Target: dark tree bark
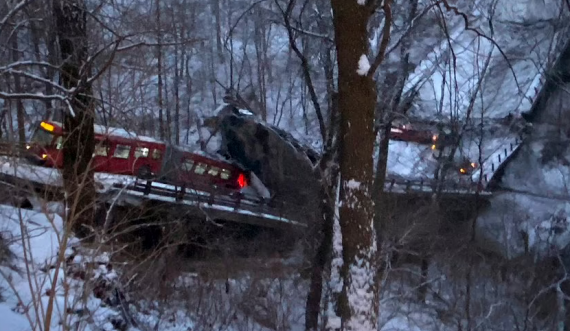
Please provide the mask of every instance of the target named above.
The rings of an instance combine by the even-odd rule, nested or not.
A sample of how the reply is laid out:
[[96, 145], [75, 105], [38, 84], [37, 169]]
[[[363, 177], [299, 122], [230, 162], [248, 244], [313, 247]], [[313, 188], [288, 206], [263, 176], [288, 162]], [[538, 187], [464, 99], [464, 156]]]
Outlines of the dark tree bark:
[[[19, 144], [23, 145], [26, 143], [25, 126], [25, 109], [22, 100], [19, 99], [15, 101], [16, 103], [17, 114], [18, 134], [18, 140]], [[12, 48], [12, 59], [15, 63], [20, 60], [20, 55], [18, 39], [18, 33], [14, 32], [12, 36], [11, 44]], [[15, 74], [13, 75], [14, 81], [15, 92], [19, 93], [23, 92], [21, 84], [20, 75]]]
[[375, 138], [374, 121], [376, 98], [375, 85], [371, 75], [367, 72], [359, 74], [357, 70], [362, 56], [368, 56], [367, 23], [374, 10], [368, 5], [361, 5], [356, 1], [332, 0], [334, 30], [338, 57], [338, 97], [340, 117], [340, 157], [341, 189], [340, 224], [342, 236], [343, 264], [341, 272], [344, 281], [343, 288], [338, 304], [343, 330], [377, 330], [378, 300], [375, 260], [376, 252], [375, 233], [373, 225], [374, 211], [374, 203], [372, 199], [373, 169], [373, 154]]
[[64, 133], [63, 150], [64, 165], [63, 172], [63, 180], [66, 193], [69, 213], [67, 219], [78, 235], [83, 236], [88, 234], [87, 229], [92, 225], [95, 208], [95, 192], [93, 174], [90, 164], [94, 148], [94, 111], [91, 86], [87, 81], [90, 72], [88, 62], [88, 42], [86, 26], [86, 10], [84, 0], [53, 0], [53, 7], [57, 34], [63, 63], [61, 67], [61, 84], [68, 89], [75, 89], [75, 93], [70, 101], [71, 110], [65, 111], [63, 117]]
[[157, 61], [158, 81], [157, 85], [158, 93], [159, 121], [159, 136], [161, 140], [168, 139], [170, 138], [167, 132], [167, 127], [170, 123], [164, 124], [163, 107], [163, 84], [162, 77], [163, 73], [162, 62], [162, 48], [161, 44], [162, 42], [161, 19], [161, 14], [160, 1], [156, 0], [156, 14], [157, 44], [156, 48], [157, 54]]

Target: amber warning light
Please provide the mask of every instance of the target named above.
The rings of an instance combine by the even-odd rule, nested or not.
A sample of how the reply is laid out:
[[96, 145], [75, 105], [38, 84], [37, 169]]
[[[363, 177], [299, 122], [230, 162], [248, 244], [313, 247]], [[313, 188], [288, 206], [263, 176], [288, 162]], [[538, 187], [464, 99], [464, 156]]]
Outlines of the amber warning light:
[[40, 125], [42, 128], [48, 131], [52, 132], [54, 130], [54, 126], [53, 125], [46, 122], [41, 122]]

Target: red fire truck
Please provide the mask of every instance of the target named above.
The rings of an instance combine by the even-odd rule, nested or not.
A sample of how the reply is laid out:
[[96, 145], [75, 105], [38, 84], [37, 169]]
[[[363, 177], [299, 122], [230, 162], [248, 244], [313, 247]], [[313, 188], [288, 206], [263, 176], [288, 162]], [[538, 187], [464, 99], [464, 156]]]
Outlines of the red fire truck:
[[[146, 179], [154, 178], [162, 181], [178, 183], [185, 183], [195, 188], [205, 188], [213, 186], [239, 190], [248, 185], [248, 177], [246, 172], [233, 164], [206, 154], [191, 152], [155, 139], [134, 134], [123, 129], [95, 125], [95, 137], [96, 145], [92, 160], [93, 171], [136, 176]], [[42, 121], [34, 133], [30, 142], [27, 146], [29, 159], [34, 163], [49, 167], [63, 168], [63, 157], [62, 152], [64, 133], [61, 122]]]

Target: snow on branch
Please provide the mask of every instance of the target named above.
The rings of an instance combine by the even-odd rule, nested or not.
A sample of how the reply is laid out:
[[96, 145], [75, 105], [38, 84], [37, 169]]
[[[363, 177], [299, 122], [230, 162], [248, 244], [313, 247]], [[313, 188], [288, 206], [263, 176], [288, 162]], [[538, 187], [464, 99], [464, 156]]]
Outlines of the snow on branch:
[[17, 61], [4, 66], [0, 66], [0, 72], [21, 67], [33, 66], [46, 67], [52, 68], [58, 70], [61, 68], [52, 64], [48, 62], [38, 61]]
[[10, 100], [17, 99], [44, 100], [42, 101], [51, 100], [57, 100], [65, 102], [68, 100], [65, 96], [56, 94], [46, 95], [40, 92], [36, 93], [9, 93], [0, 91], [0, 99]]
[[4, 73], [17, 75], [28, 78], [32, 80], [42, 82], [40, 83], [48, 84], [54, 87], [54, 88], [66, 93], [71, 93], [74, 91], [69, 90], [62, 86], [49, 79], [44, 78], [27, 72], [25, 71], [9, 69], [4, 71]]

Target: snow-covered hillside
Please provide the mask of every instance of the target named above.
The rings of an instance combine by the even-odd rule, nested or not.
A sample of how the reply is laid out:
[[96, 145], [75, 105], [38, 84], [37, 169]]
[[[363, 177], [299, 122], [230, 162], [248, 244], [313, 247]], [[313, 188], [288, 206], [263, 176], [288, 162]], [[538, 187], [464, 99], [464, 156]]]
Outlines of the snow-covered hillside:
[[[269, 270], [253, 260], [240, 263], [257, 263], [259, 267], [255, 270], [240, 268], [228, 261], [212, 261], [205, 270], [183, 271], [191, 262], [177, 259], [164, 262], [150, 261], [140, 265], [119, 263], [108, 251], [112, 246], [94, 243], [81, 245], [74, 237], [68, 238], [65, 249], [59, 250], [66, 235], [61, 217], [56, 213], [61, 212], [61, 205], [44, 206], [45, 210], [21, 210], [0, 204], [0, 223], [1, 243], [11, 251], [10, 259], [0, 259], [0, 314], [3, 330], [22, 331], [43, 329], [35, 325], [46, 317], [49, 298], [55, 284], [54, 307], [51, 324], [53, 330], [62, 330], [61, 322], [74, 329], [90, 331], [110, 331], [119, 330], [142, 331], [152, 329], [170, 331], [223, 329], [233, 331], [303, 330], [305, 295], [308, 283], [297, 275], [286, 261], [276, 262]], [[392, 331], [455, 330], [458, 324], [465, 325], [474, 324], [487, 330], [505, 330], [515, 322], [547, 327], [548, 321], [525, 317], [525, 302], [516, 295], [519, 282], [515, 274], [501, 282], [495, 269], [480, 263], [469, 266], [464, 256], [451, 268], [447, 262], [455, 257], [430, 260], [425, 301], [418, 300], [417, 291], [420, 282], [418, 266], [395, 267], [384, 274], [380, 307], [380, 331]], [[469, 300], [477, 308], [468, 319], [464, 311], [466, 285], [476, 288]], [[478, 268], [472, 279], [466, 281], [463, 275], [470, 268]], [[163, 284], [160, 292], [156, 292], [156, 280], [151, 277], [162, 277]], [[65, 261], [58, 264], [59, 253], [64, 253]], [[163, 299], [149, 301], [154, 294]], [[144, 294], [141, 286], [148, 286]]]

